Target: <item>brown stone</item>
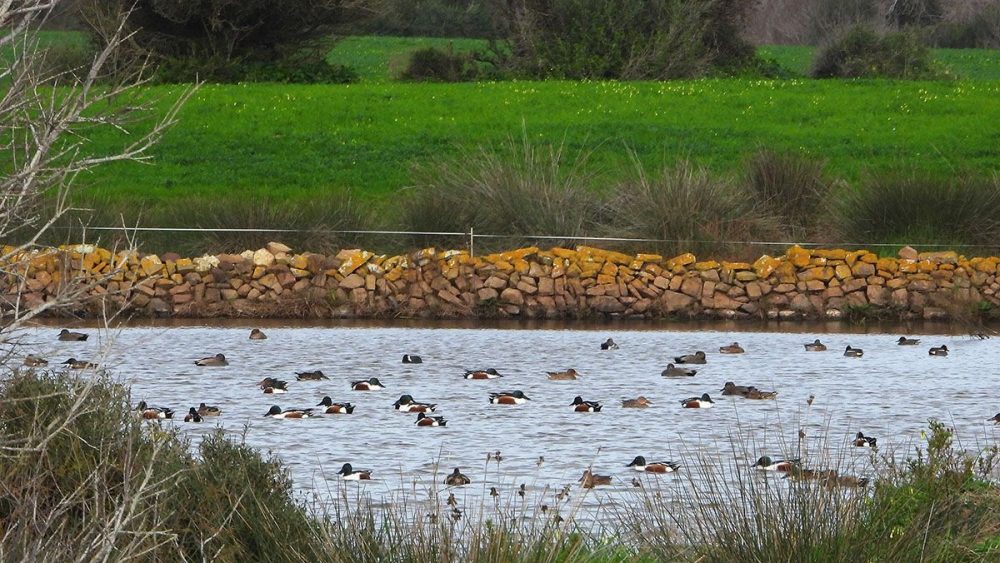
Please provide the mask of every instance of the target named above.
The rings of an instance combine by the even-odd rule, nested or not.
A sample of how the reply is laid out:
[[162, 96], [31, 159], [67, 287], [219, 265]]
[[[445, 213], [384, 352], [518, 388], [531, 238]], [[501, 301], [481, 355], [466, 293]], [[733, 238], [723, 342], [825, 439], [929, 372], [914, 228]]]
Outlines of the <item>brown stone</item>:
[[888, 304], [890, 291], [883, 286], [877, 285], [868, 285], [866, 291], [866, 297], [871, 305], [882, 307]]
[[922, 292], [927, 292], [934, 291], [937, 287], [937, 283], [932, 280], [914, 279], [909, 282], [908, 287], [911, 291]]
[[507, 285], [507, 280], [497, 276], [490, 276], [484, 283], [485, 287], [496, 289], [504, 289]]
[[524, 298], [522, 294], [519, 290], [512, 288], [505, 288], [500, 294], [500, 300], [502, 303], [520, 306], [524, 303]]
[[538, 286], [537, 290], [539, 295], [553, 295], [555, 292], [555, 284], [553, 279], [548, 277], [541, 277], [538, 282]]
[[608, 296], [598, 296], [590, 299], [590, 305], [596, 311], [608, 314], [615, 313], [622, 313], [628, 308], [618, 299]]
[[360, 288], [365, 285], [365, 280], [362, 276], [355, 273], [352, 273], [343, 279], [339, 284], [340, 287], [349, 290]]
[[686, 294], [668, 290], [662, 294], [659, 300], [660, 306], [664, 312], [671, 313], [685, 309], [695, 302], [694, 298]]
[[692, 297], [701, 297], [703, 283], [701, 279], [693, 277], [685, 277], [680, 288], [682, 294]]

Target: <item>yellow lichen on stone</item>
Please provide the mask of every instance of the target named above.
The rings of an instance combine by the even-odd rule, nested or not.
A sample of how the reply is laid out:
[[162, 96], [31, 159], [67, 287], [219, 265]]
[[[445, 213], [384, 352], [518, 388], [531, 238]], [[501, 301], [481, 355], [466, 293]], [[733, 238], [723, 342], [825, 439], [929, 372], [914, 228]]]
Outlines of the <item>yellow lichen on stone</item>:
[[[369, 251], [359, 250], [352, 253], [341, 265], [338, 269], [338, 271], [341, 275], [346, 276], [354, 272], [375, 255]], [[433, 248], [429, 250], [433, 252]]]
[[684, 253], [667, 260], [667, 266], [669, 269], [673, 269], [677, 267], [684, 267], [697, 261], [696, 256], [691, 253]]
[[781, 261], [768, 255], [763, 255], [757, 259], [753, 265], [753, 268], [757, 275], [761, 279], [767, 279], [781, 263]]
[[697, 271], [704, 271], [714, 269], [718, 269], [720, 265], [717, 261], [711, 260], [707, 261], [699, 262], [694, 263], [693, 268]]
[[802, 268], [808, 266], [810, 262], [811, 254], [809, 251], [795, 244], [786, 251], [786, 256], [793, 266], [797, 268]]

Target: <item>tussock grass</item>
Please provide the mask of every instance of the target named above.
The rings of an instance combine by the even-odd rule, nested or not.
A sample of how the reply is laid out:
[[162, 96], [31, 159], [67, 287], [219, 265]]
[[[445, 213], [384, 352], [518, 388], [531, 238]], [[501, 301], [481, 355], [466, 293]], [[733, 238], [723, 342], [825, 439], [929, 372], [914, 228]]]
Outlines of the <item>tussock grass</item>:
[[754, 201], [778, 221], [785, 240], [815, 240], [821, 236], [818, 221], [828, 204], [833, 183], [827, 176], [825, 161], [790, 152], [777, 152], [766, 149], [759, 149], [748, 157], [745, 163], [743, 180]]

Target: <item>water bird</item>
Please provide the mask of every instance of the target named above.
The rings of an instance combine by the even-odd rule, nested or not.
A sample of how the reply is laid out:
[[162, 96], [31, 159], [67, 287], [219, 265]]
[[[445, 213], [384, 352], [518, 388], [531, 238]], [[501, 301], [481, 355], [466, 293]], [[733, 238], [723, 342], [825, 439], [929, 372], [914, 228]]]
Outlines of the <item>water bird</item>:
[[90, 362], [83, 360], [79, 360], [75, 358], [70, 358], [65, 361], [61, 363], [67, 366], [71, 369], [94, 369], [98, 368], [98, 364]]
[[265, 394], [280, 394], [287, 393], [287, 381], [279, 380], [269, 377], [267, 377], [259, 383], [259, 386]]
[[853, 444], [856, 447], [866, 447], [875, 448], [877, 444], [877, 438], [869, 436], [865, 436], [860, 430], [856, 435]]
[[849, 345], [845, 348], [844, 357], [862, 357], [864, 353], [863, 349], [858, 348], [854, 348]]
[[296, 381], [315, 381], [326, 380], [330, 379], [322, 371], [317, 369], [318, 370], [313, 370], [300, 372], [296, 372]]
[[600, 412], [603, 407], [599, 402], [589, 401], [584, 401], [581, 396], [576, 396], [570, 406], [574, 406], [574, 412]]
[[676, 366], [672, 363], [668, 363], [665, 369], [661, 372], [661, 376], [666, 377], [691, 377], [696, 375], [697, 370]]
[[86, 341], [90, 335], [84, 333], [76, 332], [69, 331], [68, 329], [62, 329], [58, 336], [58, 341]]
[[816, 352], [827, 351], [827, 346], [822, 343], [819, 339], [815, 339], [812, 343], [808, 343], [804, 344], [805, 350], [807, 351]]
[[266, 334], [258, 328], [255, 328], [251, 330], [249, 337], [250, 340], [264, 340], [268, 338]]
[[280, 419], [294, 419], [309, 418], [314, 416], [314, 408], [291, 408], [282, 410], [278, 405], [274, 405], [262, 416]]
[[634, 471], [654, 473], [668, 473], [677, 471], [681, 466], [677, 463], [669, 461], [647, 462], [644, 457], [640, 455], [635, 457], [626, 467], [631, 467]]
[[526, 493], [526, 485], [523, 483], [519, 485], [518, 493], [517, 493], [519, 497], [524, 498], [524, 497]]
[[394, 404], [394, 409], [403, 412], [432, 412], [436, 410], [436, 404], [423, 403], [414, 401], [413, 397], [408, 394], [403, 394]]
[[417, 355], [405, 354], [402, 357], [402, 364], [420, 364], [424, 362], [421, 357]]
[[918, 345], [920, 341], [919, 339], [909, 338], [901, 336], [897, 339], [897, 344], [901, 346], [908, 345]]
[[615, 350], [619, 349], [619, 345], [611, 338], [609, 338], [600, 345], [601, 350]]
[[787, 460], [780, 459], [778, 460], [773, 460], [768, 456], [762, 456], [750, 467], [765, 471], [788, 472], [792, 471], [795, 466], [799, 463], [799, 459]]
[[48, 361], [44, 358], [37, 356], [33, 354], [29, 354], [24, 358], [23, 365], [29, 367], [42, 367], [48, 365]]
[[219, 353], [215, 355], [199, 359], [194, 362], [196, 366], [216, 366], [214, 367], [229, 366], [228, 362], [224, 354]]
[[331, 397], [325, 395], [319, 404], [317, 406], [327, 407], [324, 411], [327, 414], [351, 414], [354, 412], [355, 406], [349, 402], [345, 403], [334, 403]]
[[720, 347], [719, 351], [723, 354], [741, 354], [745, 352], [745, 351], [736, 341], [728, 345]]
[[750, 400], [770, 400], [775, 399], [777, 395], [777, 391], [763, 391], [752, 386], [744, 397]]
[[681, 400], [680, 402], [683, 408], [710, 408], [714, 406], [714, 402], [708, 393], [704, 393], [701, 397], [692, 397]]
[[574, 369], [571, 368], [561, 372], [547, 372], [548, 379], [553, 380], [576, 380], [579, 376], [578, 372]]
[[705, 352], [701, 351], [697, 351], [693, 354], [689, 354], [680, 356], [674, 358], [674, 362], [678, 364], [705, 364], [707, 363]]
[[541, 467], [544, 463], [545, 459], [544, 460], [544, 456], [539, 456], [538, 461], [537, 459], [536, 465], [537, 467]]
[[146, 419], [172, 419], [173, 413], [172, 409], [165, 407], [158, 407], [147, 405], [146, 401], [140, 401], [135, 409], [140, 413], [141, 418]]
[[463, 486], [471, 483], [471, 479], [465, 475], [461, 473], [460, 468], [456, 467], [452, 473], [445, 477], [444, 483], [449, 486]]
[[351, 389], [357, 391], [372, 391], [386, 389], [375, 376], [367, 380], [351, 381]]
[[198, 414], [203, 417], [212, 416], [221, 416], [221, 409], [216, 406], [208, 405], [202, 401], [197, 410]]
[[[449, 496], [446, 503], [449, 506], [457, 506], [457, 500], [454, 495], [454, 493], [449, 493]], [[447, 476], [446, 478], [446, 483], [447, 481]]]
[[577, 481], [581, 484], [581, 488], [594, 488], [595, 486], [606, 485], [610, 485], [612, 480], [610, 475], [602, 475], [594, 474], [590, 469], [586, 469], [583, 473], [581, 478]]
[[637, 478], [633, 477], [631, 482], [633, 486], [633, 487], [640, 488], [642, 487], [642, 484]]
[[341, 475], [343, 480], [371, 480], [372, 470], [355, 470], [350, 463], [345, 463], [337, 474]]
[[506, 392], [490, 393], [489, 398], [489, 402], [492, 404], [507, 405], [517, 405], [526, 403], [530, 399], [521, 390], [516, 390], [511, 392]]
[[487, 454], [487, 463], [491, 460], [495, 460], [498, 464], [503, 460], [500, 449], [495, 451], [495, 452]]
[[643, 396], [638, 397], [633, 399], [626, 399], [622, 401], [622, 408], [646, 408], [652, 404], [647, 398]]
[[807, 406], [811, 406], [813, 403], [815, 399], [815, 395], [814, 394], [810, 394], [806, 402], [807, 402]]
[[465, 372], [464, 378], [470, 380], [480, 380], [493, 379], [502, 377], [495, 368], [489, 368], [484, 370], [470, 370]]
[[997, 413], [997, 414], [990, 418], [986, 419], [986, 420], [990, 421], [994, 421], [995, 424], [1000, 424], [1000, 413]]
[[447, 420], [441, 416], [428, 416], [423, 412], [419, 412], [415, 424], [418, 426], [443, 427], [447, 425]]
[[198, 412], [195, 407], [191, 407], [188, 412], [184, 418], [184, 422], [202, 422], [202, 416]]
[[931, 347], [929, 350], [929, 356], [948, 356], [949, 351], [946, 345], [942, 345], [937, 347]]
[[722, 395], [727, 396], [735, 395], [744, 396], [754, 387], [750, 386], [737, 385], [731, 381], [727, 381], [721, 391]]
[[491, 487], [490, 492], [490, 496], [496, 499], [499, 497], [499, 494], [496, 488], [497, 487]]

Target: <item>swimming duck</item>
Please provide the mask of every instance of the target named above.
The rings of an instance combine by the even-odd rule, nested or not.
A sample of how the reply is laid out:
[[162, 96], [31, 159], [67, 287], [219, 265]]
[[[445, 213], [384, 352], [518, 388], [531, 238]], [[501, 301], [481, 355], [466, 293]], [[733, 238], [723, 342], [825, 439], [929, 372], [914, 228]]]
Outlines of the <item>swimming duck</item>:
[[444, 482], [447, 486], [463, 486], [471, 483], [471, 479], [461, 473], [459, 468], [456, 467], [452, 473], [445, 477]]
[[844, 357], [862, 357], [864, 353], [863, 349], [857, 348], [853, 348], [849, 345], [845, 348]]
[[403, 412], [432, 412], [436, 410], [436, 404], [432, 404], [417, 402], [408, 394], [403, 394], [394, 404], [394, 409]]
[[668, 461], [653, 462], [647, 463], [644, 457], [640, 455], [635, 457], [633, 461], [625, 467], [632, 467], [634, 471], [654, 473], [668, 473], [677, 471], [681, 465], [674, 462]]
[[265, 394], [280, 394], [287, 393], [287, 382], [282, 380], [278, 380], [274, 378], [267, 377], [258, 384]]
[[619, 349], [619, 345], [611, 338], [609, 338], [600, 345], [601, 350], [615, 350]]
[[257, 328], [255, 328], [250, 331], [249, 339], [254, 340], [263, 340], [268, 338], [264, 332]]
[[219, 353], [213, 356], [203, 358], [195, 361], [195, 365], [200, 366], [228, 366], [228, 362], [226, 358], [223, 353]]
[[172, 419], [173, 412], [171, 408], [150, 406], [144, 401], [140, 401], [135, 409], [140, 413], [141, 418], [146, 419]]
[[493, 379], [502, 377], [495, 368], [489, 368], [485, 370], [466, 371], [463, 378], [470, 380], [480, 380]]
[[743, 396], [747, 399], [752, 400], [768, 400], [775, 399], [777, 395], [777, 391], [763, 391], [755, 387], [751, 386], [747, 393]]
[[720, 347], [720, 353], [727, 354], [741, 354], [746, 351], [736, 342], [734, 342], [729, 345]]
[[919, 339], [907, 338], [902, 336], [897, 339], [897, 344], [902, 346], [905, 345], [918, 345], [920, 341]]
[[553, 380], [576, 380], [579, 376], [578, 372], [574, 369], [571, 368], [561, 372], [547, 372], [548, 379]]
[[638, 397], [633, 399], [626, 399], [622, 401], [622, 408], [646, 408], [652, 404], [647, 398], [643, 396]]
[[987, 420], [991, 420], [995, 422], [995, 424], [1000, 424], [1000, 413], [997, 413], [997, 414], [990, 418], [986, 419]]
[[937, 347], [931, 347], [929, 350], [929, 356], [948, 356], [949, 351], [946, 345], [942, 345]]
[[42, 367], [48, 365], [48, 361], [41, 357], [37, 356], [33, 354], [29, 354], [24, 358], [23, 365], [29, 367]]
[[675, 366], [673, 363], [669, 363], [661, 373], [661, 376], [666, 377], [680, 377], [685, 376], [687, 377], [696, 376], [697, 370]]
[[838, 475], [836, 470], [826, 469], [814, 469], [802, 468], [794, 464], [786, 476], [788, 478], [803, 480], [812, 480], [825, 482], [829, 480], [836, 480]]
[[863, 487], [867, 486], [869, 482], [868, 478], [846, 475], [842, 476], [837, 476], [836, 479], [830, 479], [826, 481], [827, 486], [831, 486], [835, 485], [843, 487]]
[[405, 354], [402, 358], [402, 364], [419, 364], [423, 363], [422, 358], [417, 355]]
[[693, 354], [689, 354], [677, 357], [674, 358], [674, 362], [678, 364], [706, 364], [706, 356], [704, 351], [698, 351]]
[[530, 400], [521, 390], [514, 390], [516, 391], [508, 392], [490, 393], [489, 400], [490, 404], [513, 405], [523, 404]]
[[334, 403], [330, 396], [325, 396], [317, 406], [322, 406], [327, 408], [323, 411], [327, 414], [351, 414], [354, 412], [355, 406], [348, 402], [346, 403]]
[[350, 463], [345, 463], [342, 468], [337, 474], [341, 475], [343, 480], [370, 480], [372, 472], [371, 470], [354, 470]]
[[570, 406], [574, 406], [574, 412], [600, 412], [604, 406], [598, 402], [588, 401], [584, 401], [581, 396], [576, 396]]
[[359, 391], [373, 391], [386, 389], [375, 376], [367, 380], [353, 381], [351, 385], [352, 390]]
[[184, 419], [184, 422], [202, 422], [202, 417], [194, 407], [191, 407], [188, 412]]
[[418, 426], [441, 427], [446, 426], [447, 422], [445, 418], [441, 416], [428, 416], [423, 412], [419, 412], [415, 424]]
[[611, 475], [600, 475], [594, 474], [589, 468], [583, 472], [582, 476], [578, 481], [581, 485], [582, 488], [594, 488], [595, 486], [606, 485], [611, 485]]
[[727, 396], [735, 395], [744, 396], [754, 387], [738, 385], [731, 381], [727, 381], [721, 391], [722, 395]]
[[804, 344], [805, 350], [808, 351], [817, 352], [826, 351], [827, 349], [826, 345], [822, 344], [819, 339], [816, 339], [811, 343]]
[[62, 329], [58, 336], [58, 341], [86, 341], [90, 335], [84, 333], [76, 332], [72, 332], [67, 329]]
[[704, 393], [701, 397], [691, 397], [680, 401], [684, 409], [685, 408], [710, 408], [714, 406], [714, 402], [708, 393]]
[[264, 416], [279, 419], [292, 419], [307, 418], [315, 416], [313, 408], [292, 408], [283, 410], [277, 405], [273, 405]]
[[875, 448], [877, 444], [877, 438], [868, 436], [864, 436], [864, 434], [859, 431], [854, 439], [853, 444], [856, 447], [866, 447]]
[[98, 368], [98, 365], [84, 360], [78, 360], [74, 358], [70, 358], [65, 361], [61, 363], [67, 366], [71, 369], [94, 369]]
[[788, 472], [792, 471], [795, 466], [799, 463], [799, 459], [789, 460], [773, 460], [768, 456], [761, 456], [752, 467], [765, 471]]
[[210, 416], [217, 416], [221, 415], [221, 409], [216, 406], [207, 405], [203, 401], [199, 406], [197, 410], [199, 415], [203, 417]]
[[311, 381], [328, 380], [329, 378], [320, 370], [312, 370], [310, 371], [296, 372], [296, 380], [301, 381]]

